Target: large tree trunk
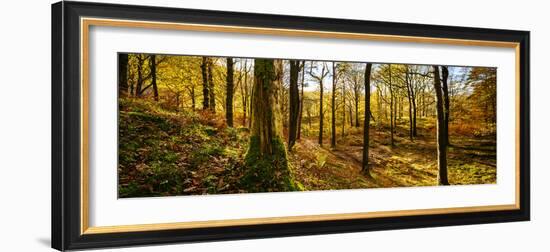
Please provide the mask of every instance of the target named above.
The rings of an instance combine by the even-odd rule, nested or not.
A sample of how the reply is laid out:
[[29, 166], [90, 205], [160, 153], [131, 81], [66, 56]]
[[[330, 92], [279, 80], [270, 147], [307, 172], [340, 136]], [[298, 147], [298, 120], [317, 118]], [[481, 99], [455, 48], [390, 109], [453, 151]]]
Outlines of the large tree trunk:
[[209, 94], [208, 75], [207, 66], [209, 61], [208, 57], [202, 57], [201, 71], [202, 75], [202, 79], [203, 97], [203, 110], [206, 110], [210, 108], [209, 99], [210, 95]]
[[119, 98], [128, 96], [128, 54], [120, 53], [118, 55], [119, 84], [118, 94]]
[[233, 93], [234, 89], [233, 70], [233, 58], [227, 57], [229, 58], [226, 58], [227, 63], [226, 88], [226, 122], [229, 127], [233, 127]]
[[368, 159], [369, 151], [368, 152], [369, 144], [369, 138], [370, 116], [371, 112], [370, 111], [370, 78], [372, 66], [371, 62], [366, 64], [364, 77], [365, 85], [365, 101], [364, 124], [363, 141], [362, 164], [362, 171], [367, 174], [370, 174], [368, 163]]
[[241, 181], [244, 188], [250, 192], [283, 191], [295, 190], [295, 186], [289, 170], [285, 147], [282, 138], [277, 120], [278, 108], [276, 104], [276, 92], [278, 79], [282, 76], [282, 68], [277, 67], [273, 60], [267, 59], [255, 59], [254, 66], [254, 82], [251, 103], [252, 114], [251, 119], [252, 123], [249, 148], [245, 158], [245, 166], [247, 169]]
[[433, 66], [434, 74], [434, 87], [436, 95], [437, 121], [437, 140], [438, 162], [438, 183], [441, 185], [448, 185], [447, 166], [447, 146], [445, 133], [445, 119], [444, 104], [441, 84], [441, 80], [439, 74], [439, 66]]
[[150, 65], [151, 71], [152, 85], [154, 97], [154, 100], [158, 102], [159, 100], [158, 88], [157, 84], [157, 80], [156, 75], [157, 77], [156, 64], [156, 54], [155, 56], [154, 54], [150, 56]]
[[288, 149], [291, 150], [295, 143], [298, 131], [299, 105], [298, 82], [298, 78], [300, 67], [300, 62], [295, 60], [290, 60], [290, 71], [289, 94], [289, 115], [288, 138]]
[[336, 78], [337, 80], [336, 66], [334, 62], [332, 62], [332, 89], [331, 110], [331, 146], [332, 148], [336, 147], [336, 112], [335, 107], [336, 99]]

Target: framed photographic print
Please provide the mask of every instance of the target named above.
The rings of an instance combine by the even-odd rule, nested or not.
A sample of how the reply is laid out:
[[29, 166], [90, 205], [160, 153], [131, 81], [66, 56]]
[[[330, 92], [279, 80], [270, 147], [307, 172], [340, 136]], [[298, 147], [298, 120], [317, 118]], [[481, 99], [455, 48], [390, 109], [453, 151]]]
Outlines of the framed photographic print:
[[238, 239], [518, 221], [529, 221], [529, 31], [519, 31], [244, 13], [64, 1], [52, 5], [52, 248], [63, 250], [161, 243]]

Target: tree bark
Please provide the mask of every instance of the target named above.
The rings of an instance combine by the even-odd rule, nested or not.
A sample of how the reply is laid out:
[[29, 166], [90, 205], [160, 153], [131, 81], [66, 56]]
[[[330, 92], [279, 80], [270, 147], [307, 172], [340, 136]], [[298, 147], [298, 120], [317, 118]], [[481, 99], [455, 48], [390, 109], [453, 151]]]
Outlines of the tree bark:
[[128, 96], [128, 54], [120, 53], [118, 55], [118, 63], [119, 69], [118, 67], [119, 73], [119, 94], [118, 92], [119, 98]]
[[209, 93], [208, 75], [207, 66], [209, 61], [208, 57], [202, 57], [201, 71], [202, 77], [203, 98], [203, 110], [206, 110], [210, 108], [209, 99], [210, 96]]
[[247, 117], [247, 113], [248, 97], [249, 93], [248, 88], [248, 72], [247, 65], [248, 59], [245, 59], [244, 68], [244, 72], [245, 76], [244, 77], [244, 81], [242, 84], [242, 91], [241, 93], [243, 97], [242, 101], [243, 105], [243, 127], [246, 127]]
[[390, 100], [390, 123], [391, 141], [391, 145], [393, 148], [394, 144], [394, 122], [395, 124], [394, 117], [395, 117], [394, 110], [395, 105], [393, 89], [392, 84], [392, 66], [393, 65], [389, 64], [389, 80]]
[[298, 127], [297, 139], [298, 141], [301, 137], [302, 125], [303, 112], [304, 100], [304, 88], [305, 82], [304, 84], [305, 78], [305, 61], [302, 61], [302, 66], [301, 85], [300, 104], [299, 108]]
[[321, 147], [323, 143], [323, 123], [324, 119], [323, 106], [323, 95], [324, 91], [323, 82], [321, 79], [320, 84], [320, 102], [319, 121], [320, 119], [319, 126], [319, 137], [318, 142]]
[[332, 148], [336, 147], [336, 116], [335, 105], [336, 99], [335, 101], [336, 95], [336, 81], [337, 75], [336, 70], [336, 66], [334, 62], [332, 62], [332, 89], [331, 110], [331, 146]]
[[278, 110], [276, 103], [276, 96], [277, 82], [282, 75], [282, 68], [277, 67], [273, 60], [267, 59], [254, 59], [254, 82], [251, 103], [251, 107], [252, 115], [250, 119], [252, 123], [249, 148], [245, 158], [245, 166], [247, 169], [241, 181], [244, 188], [250, 192], [267, 191], [288, 191], [295, 190], [295, 186], [290, 174], [285, 147], [278, 126], [277, 118]]
[[298, 78], [300, 67], [300, 62], [295, 60], [289, 60], [290, 67], [290, 71], [289, 94], [289, 115], [288, 138], [288, 149], [291, 150], [294, 145], [296, 141], [298, 130], [299, 108], [300, 104], [298, 90]]
[[444, 133], [445, 141], [448, 147], [450, 144], [448, 130], [449, 126], [450, 108], [450, 104], [448, 88], [448, 74], [449, 76], [448, 68], [447, 66], [443, 66], [441, 67], [442, 71], [442, 87], [444, 103]]
[[405, 82], [407, 89], [407, 95], [409, 106], [409, 135], [410, 141], [413, 141], [413, 117], [412, 112], [413, 114], [412, 108], [413, 110], [412, 100], [414, 99], [412, 96], [412, 88], [411, 83], [409, 78], [409, 74], [408, 65], [405, 74]]
[[152, 84], [151, 84], [153, 88], [154, 100], [158, 102], [159, 100], [158, 88], [157, 84], [157, 80], [156, 61], [156, 55], [154, 54], [150, 56], [150, 66], [151, 70]]
[[372, 66], [371, 62], [366, 64], [364, 77], [365, 85], [365, 104], [364, 125], [363, 140], [362, 163], [362, 171], [367, 174], [370, 174], [368, 163], [369, 147], [369, 139], [370, 117], [370, 78]]
[[441, 185], [448, 185], [447, 168], [447, 146], [445, 134], [445, 125], [444, 98], [442, 92], [441, 81], [439, 73], [439, 66], [432, 66], [434, 71], [434, 87], [436, 95], [437, 121], [437, 139], [438, 161], [438, 183]]
[[359, 95], [356, 94], [355, 97], [355, 127], [360, 127], [359, 118]]
[[190, 93], [192, 104], [192, 111], [195, 111], [196, 107], [196, 103], [195, 90], [195, 85], [193, 84], [191, 84], [191, 88]]
[[135, 95], [137, 97], [141, 97], [141, 92], [144, 80], [143, 77], [143, 68], [144, 60], [145, 60], [142, 55], [138, 55], [137, 58], [137, 72], [138, 78], [136, 86]]
[[234, 73], [233, 66], [233, 58], [227, 56], [226, 61], [227, 68], [226, 83], [226, 122], [228, 126], [229, 127], [233, 127], [233, 96], [234, 88], [233, 71]]
[[[342, 138], [346, 137], [345, 136], [345, 132], [346, 118], [346, 108], [345, 91], [345, 84], [343, 84], [342, 87], [342, 113]], [[351, 119], [351, 114], [350, 117]]]
[[253, 88], [252, 103], [252, 121], [251, 136], [258, 137], [259, 148], [262, 155], [268, 155], [273, 154], [272, 141], [274, 138], [279, 137], [276, 127], [277, 126], [275, 114], [276, 113], [275, 100], [276, 87], [274, 83], [276, 76], [273, 60], [255, 59], [254, 71], [255, 79]]
[[414, 89], [414, 87], [411, 81], [411, 94], [412, 98], [413, 114], [413, 137], [417, 137], [417, 110], [416, 97], [416, 93]]
[[213, 61], [210, 57], [207, 66], [208, 83], [209, 95], [209, 105], [210, 110], [212, 113], [216, 113], [215, 86], [213, 79], [213, 70], [212, 72], [213, 65]]

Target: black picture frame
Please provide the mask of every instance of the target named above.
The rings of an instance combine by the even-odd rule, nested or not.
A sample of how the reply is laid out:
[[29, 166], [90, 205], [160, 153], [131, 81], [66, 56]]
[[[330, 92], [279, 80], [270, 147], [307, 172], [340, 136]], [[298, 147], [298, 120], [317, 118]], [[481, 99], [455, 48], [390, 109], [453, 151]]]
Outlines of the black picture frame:
[[[66, 1], [52, 4], [52, 190], [52, 247], [59, 250], [65, 250], [164, 243], [243, 239], [382, 230], [519, 221], [526, 221], [530, 219], [530, 154], [529, 31], [504, 30], [401, 23], [320, 18], [187, 9], [94, 3], [70, 2]], [[519, 43], [520, 56], [519, 85], [519, 171], [520, 175], [519, 188], [519, 209], [509, 210], [423, 215], [329, 221], [320, 221], [204, 228], [93, 234], [81, 235], [81, 186], [80, 182], [81, 144], [80, 77], [80, 18], [85, 16], [134, 20], [144, 20], [164, 22], [177, 22], [224, 25], [324, 31], [458, 39], [499, 41]]]

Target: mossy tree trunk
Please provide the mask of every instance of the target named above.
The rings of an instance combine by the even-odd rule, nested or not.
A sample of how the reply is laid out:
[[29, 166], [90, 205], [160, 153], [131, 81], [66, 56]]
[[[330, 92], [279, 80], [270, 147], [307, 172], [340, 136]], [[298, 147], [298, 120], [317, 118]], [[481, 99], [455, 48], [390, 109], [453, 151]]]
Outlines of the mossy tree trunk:
[[254, 81], [251, 100], [251, 127], [249, 148], [245, 158], [245, 164], [246, 170], [241, 182], [243, 187], [250, 192], [285, 191], [290, 191], [296, 188], [291, 175], [288, 163], [286, 149], [281, 135], [279, 111], [277, 100], [279, 80], [282, 78], [282, 69], [279, 63], [271, 59], [254, 59]]

